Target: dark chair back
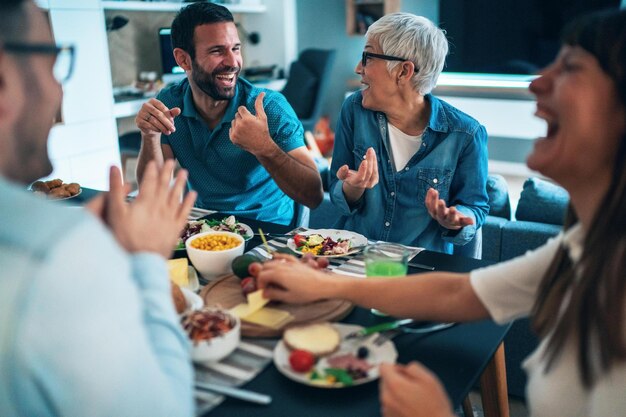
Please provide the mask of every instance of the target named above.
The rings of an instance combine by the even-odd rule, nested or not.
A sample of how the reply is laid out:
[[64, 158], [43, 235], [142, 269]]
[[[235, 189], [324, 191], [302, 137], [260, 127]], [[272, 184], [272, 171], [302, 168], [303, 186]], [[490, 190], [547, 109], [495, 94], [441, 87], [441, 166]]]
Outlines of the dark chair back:
[[323, 102], [330, 84], [330, 76], [336, 53], [336, 50], [306, 49], [301, 52], [298, 59], [292, 63], [286, 85], [281, 92], [293, 108], [304, 127], [304, 131], [313, 131], [315, 124], [321, 116]]

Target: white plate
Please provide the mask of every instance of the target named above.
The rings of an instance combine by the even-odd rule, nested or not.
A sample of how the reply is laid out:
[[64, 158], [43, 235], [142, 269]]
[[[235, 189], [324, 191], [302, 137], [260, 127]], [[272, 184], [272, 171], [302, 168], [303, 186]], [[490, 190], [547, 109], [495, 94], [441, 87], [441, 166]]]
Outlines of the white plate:
[[[366, 361], [375, 366], [369, 370], [366, 378], [355, 380], [351, 386], [360, 385], [375, 380], [379, 378], [379, 370], [378, 366], [382, 363], [395, 363], [398, 355], [395, 346], [391, 340], [388, 340], [380, 346], [373, 345], [372, 343], [365, 343], [375, 336], [371, 336], [365, 340], [353, 339], [343, 340], [344, 336], [352, 332], [363, 329], [363, 326], [339, 323], [333, 323], [333, 325], [339, 332], [342, 338], [342, 342], [338, 351], [329, 356], [331, 357], [351, 352], [355, 354], [358, 348], [366, 345], [369, 350], [369, 354]], [[289, 363], [289, 357], [290, 351], [281, 339], [274, 350], [273, 361], [278, 371], [290, 379], [303, 384], [323, 388], [343, 388], [347, 386], [340, 383], [325, 383], [315, 382], [309, 379], [309, 373], [300, 373], [293, 371]], [[327, 363], [327, 359], [324, 357], [319, 359], [314, 369], [321, 371], [329, 367]]]
[[[339, 239], [345, 240], [350, 239], [352, 247], [362, 247], [358, 249], [350, 249], [346, 254], [328, 255], [315, 255], [318, 257], [325, 257], [329, 258], [340, 257], [344, 257], [359, 252], [363, 246], [368, 244], [367, 238], [360, 234], [353, 232], [344, 230], [332, 229], [321, 229], [313, 230], [314, 229], [298, 234], [308, 236], [314, 234], [319, 234], [325, 238], [329, 237], [336, 241]], [[287, 240], [287, 247], [297, 254], [302, 255], [303, 253], [297, 249], [293, 237]]]
[[189, 284], [183, 287], [194, 292], [196, 292], [200, 287], [198, 276], [196, 269], [191, 265], [189, 265], [188, 268], [188, 280]]
[[[254, 233], [251, 227], [246, 224], [242, 223], [239, 223], [246, 232], [246, 236], [242, 236], [244, 239], [244, 241], [247, 241], [251, 239], [254, 235]], [[185, 247], [183, 242], [183, 246], [181, 247], [176, 246], [175, 250], [178, 251], [185, 251]], [[192, 235], [188, 238], [190, 238], [195, 235]]]

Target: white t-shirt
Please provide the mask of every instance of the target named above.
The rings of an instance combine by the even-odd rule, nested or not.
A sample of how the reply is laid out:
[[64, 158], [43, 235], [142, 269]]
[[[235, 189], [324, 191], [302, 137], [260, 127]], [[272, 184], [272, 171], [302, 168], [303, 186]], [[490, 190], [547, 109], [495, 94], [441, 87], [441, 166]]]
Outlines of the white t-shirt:
[[[603, 417], [626, 416], [626, 363], [622, 362], [612, 368], [609, 373], [601, 374], [591, 390], [587, 390], [582, 386], [577, 360], [577, 341], [573, 339], [567, 342], [548, 373], [544, 372], [546, 364], [544, 354], [547, 344], [547, 339], [543, 339], [537, 349], [524, 361], [523, 366], [528, 376], [527, 396], [531, 417]], [[470, 274], [470, 280], [475, 292], [496, 322], [503, 323], [529, 315], [535, 300], [538, 287], [559, 246], [563, 245], [568, 249], [571, 260], [575, 263], [581, 258], [584, 233], [582, 226], [578, 225], [550, 240], [543, 246], [520, 257], [494, 266], [474, 271]], [[599, 355], [598, 350], [593, 350], [591, 359], [595, 364]]]
[[415, 136], [408, 135], [397, 128], [390, 123], [388, 123], [389, 138], [391, 147], [392, 157], [396, 171], [402, 171], [411, 158], [419, 149], [422, 143], [423, 133], [419, 135]]

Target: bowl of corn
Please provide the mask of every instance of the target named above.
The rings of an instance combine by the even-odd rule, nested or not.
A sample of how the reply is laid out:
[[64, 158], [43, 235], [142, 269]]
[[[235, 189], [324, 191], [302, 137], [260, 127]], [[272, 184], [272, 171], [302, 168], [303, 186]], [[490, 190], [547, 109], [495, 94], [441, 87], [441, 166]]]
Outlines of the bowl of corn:
[[209, 231], [195, 235], [188, 239], [185, 244], [188, 257], [195, 268], [205, 279], [211, 279], [232, 272], [231, 265], [233, 259], [244, 253], [245, 242], [243, 237], [238, 234], [224, 231]]

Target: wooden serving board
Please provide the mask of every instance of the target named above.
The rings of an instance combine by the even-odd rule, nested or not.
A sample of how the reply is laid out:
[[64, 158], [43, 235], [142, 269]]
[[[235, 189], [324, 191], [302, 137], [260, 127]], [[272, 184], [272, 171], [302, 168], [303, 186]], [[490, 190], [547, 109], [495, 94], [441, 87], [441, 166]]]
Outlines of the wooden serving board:
[[[287, 327], [295, 325], [326, 321], [337, 321], [348, 315], [354, 306], [345, 300], [325, 300], [307, 304], [288, 304], [271, 302], [266, 306], [286, 311], [294, 315], [294, 320], [287, 325]], [[202, 290], [200, 294], [206, 306], [212, 306], [219, 305], [224, 308], [228, 309], [247, 301], [242, 292], [239, 278], [231, 274], [206, 285]], [[255, 324], [242, 321], [242, 335], [248, 337], [280, 337], [284, 329], [277, 330]]]

